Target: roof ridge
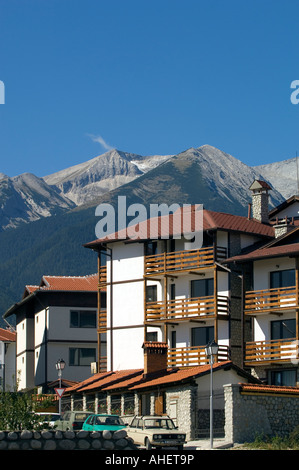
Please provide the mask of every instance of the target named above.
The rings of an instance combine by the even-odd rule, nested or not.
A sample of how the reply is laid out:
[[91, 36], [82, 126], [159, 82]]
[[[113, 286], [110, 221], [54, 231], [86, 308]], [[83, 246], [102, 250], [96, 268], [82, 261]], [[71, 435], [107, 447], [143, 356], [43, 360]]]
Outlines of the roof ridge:
[[43, 275], [43, 277], [58, 278], [78, 278], [82, 279], [90, 277], [97, 276], [97, 273], [92, 273], [94, 274], [81, 275], [83, 276], [77, 275]]

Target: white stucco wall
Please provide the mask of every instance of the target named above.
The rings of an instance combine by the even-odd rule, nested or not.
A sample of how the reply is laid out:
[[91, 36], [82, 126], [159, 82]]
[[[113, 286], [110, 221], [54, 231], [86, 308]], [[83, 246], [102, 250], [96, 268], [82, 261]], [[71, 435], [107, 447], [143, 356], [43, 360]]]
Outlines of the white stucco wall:
[[291, 269], [295, 269], [295, 260], [291, 258], [285, 257], [277, 258], [259, 260], [254, 262], [254, 290], [270, 289], [270, 272]]

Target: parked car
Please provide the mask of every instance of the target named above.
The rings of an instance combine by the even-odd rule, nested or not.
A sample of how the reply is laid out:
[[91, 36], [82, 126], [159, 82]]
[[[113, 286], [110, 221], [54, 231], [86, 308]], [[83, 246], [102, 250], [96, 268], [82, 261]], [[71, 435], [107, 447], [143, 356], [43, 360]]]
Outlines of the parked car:
[[61, 431], [72, 430], [76, 431], [82, 429], [83, 424], [87, 417], [94, 413], [86, 411], [66, 411], [63, 416], [60, 420], [56, 422], [56, 429]]
[[59, 413], [43, 412], [35, 412], [35, 414], [41, 417], [41, 422], [39, 423], [43, 426], [50, 428], [56, 428], [57, 421], [60, 419], [60, 415]]
[[114, 431], [125, 428], [127, 426], [118, 415], [100, 414], [93, 414], [87, 418], [82, 427], [83, 430], [90, 431], [100, 431], [107, 430]]
[[146, 449], [149, 450], [153, 447], [176, 447], [180, 450], [183, 449], [186, 437], [186, 433], [180, 432], [171, 419], [167, 416], [135, 416], [131, 423], [127, 428], [127, 435], [134, 440], [134, 444], [145, 445]]

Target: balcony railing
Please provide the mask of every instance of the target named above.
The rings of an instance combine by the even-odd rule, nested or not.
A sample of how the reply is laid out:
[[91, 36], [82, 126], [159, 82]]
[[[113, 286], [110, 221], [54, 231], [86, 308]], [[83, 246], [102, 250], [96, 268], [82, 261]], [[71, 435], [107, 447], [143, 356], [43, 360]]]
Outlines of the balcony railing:
[[229, 297], [217, 295], [216, 300], [214, 296], [178, 299], [173, 300], [161, 301], [146, 302], [146, 309], [145, 322], [163, 322], [169, 320], [182, 320], [195, 318], [205, 316], [210, 316], [220, 314], [228, 315], [229, 311]]
[[[168, 349], [168, 367], [193, 367], [199, 365], [204, 365], [209, 364], [209, 359], [205, 352], [205, 346], [195, 346], [191, 347], [187, 347]], [[230, 354], [229, 347], [224, 345], [219, 345], [219, 349], [217, 358], [216, 362], [222, 362], [226, 361], [230, 359]]]
[[289, 339], [285, 340], [281, 339], [282, 340], [275, 340], [248, 342], [246, 343], [245, 354], [245, 365], [256, 365], [261, 363], [282, 362], [290, 362], [294, 361], [298, 362], [298, 342], [294, 339]]
[[106, 284], [107, 280], [107, 266], [105, 265], [99, 267], [99, 286]]
[[146, 256], [145, 259], [145, 267], [144, 271], [147, 276], [176, 271], [183, 271], [201, 268], [212, 267], [217, 260], [219, 261], [225, 259], [227, 256], [227, 252], [226, 248], [220, 247], [209, 247], [196, 250], [178, 251]]
[[297, 295], [297, 291], [296, 286], [290, 286], [292, 287], [275, 288], [264, 290], [248, 291], [245, 295], [245, 314], [255, 314], [273, 311], [273, 310], [290, 309], [294, 308], [298, 306]]
[[99, 369], [98, 372], [106, 372], [107, 370], [107, 356], [101, 356], [99, 361], [98, 368]]
[[107, 310], [102, 308], [98, 314], [98, 331], [99, 333], [103, 333], [106, 332], [107, 328]]

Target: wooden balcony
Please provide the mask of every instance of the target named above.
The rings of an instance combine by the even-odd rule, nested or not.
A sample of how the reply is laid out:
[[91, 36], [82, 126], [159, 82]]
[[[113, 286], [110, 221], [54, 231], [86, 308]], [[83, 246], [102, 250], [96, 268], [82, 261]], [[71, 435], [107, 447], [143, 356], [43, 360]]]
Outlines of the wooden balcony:
[[288, 309], [292, 309], [298, 307], [297, 289], [295, 285], [290, 287], [278, 288], [263, 290], [250, 291], [246, 292], [245, 297], [245, 303], [244, 308], [245, 314], [251, 315], [255, 315], [261, 313], [271, 312], [284, 310]]
[[[168, 351], [168, 367], [193, 367], [199, 365], [205, 365], [209, 364], [209, 360], [205, 352], [205, 346], [196, 346], [192, 347], [186, 347], [170, 349]], [[219, 345], [219, 349], [217, 358], [215, 362], [222, 362], [230, 360], [230, 355], [229, 346]]]
[[144, 263], [144, 274], [147, 276], [153, 276], [159, 274], [187, 271], [196, 269], [212, 267], [217, 260], [219, 261], [225, 259], [227, 256], [227, 252], [226, 248], [220, 247], [209, 247], [196, 250], [178, 251], [146, 256]]
[[254, 366], [267, 364], [275, 362], [276, 363], [282, 363], [296, 361], [298, 358], [298, 343], [295, 339], [279, 340], [272, 340], [264, 341], [248, 342], [246, 343], [245, 354], [245, 365], [249, 366], [250, 365]]
[[217, 295], [217, 297], [211, 296], [179, 299], [163, 301], [146, 302], [145, 313], [145, 323], [155, 322], [155, 323], [171, 321], [179, 321], [197, 319], [200, 317], [213, 316], [217, 314], [228, 315], [229, 313], [229, 297]]

